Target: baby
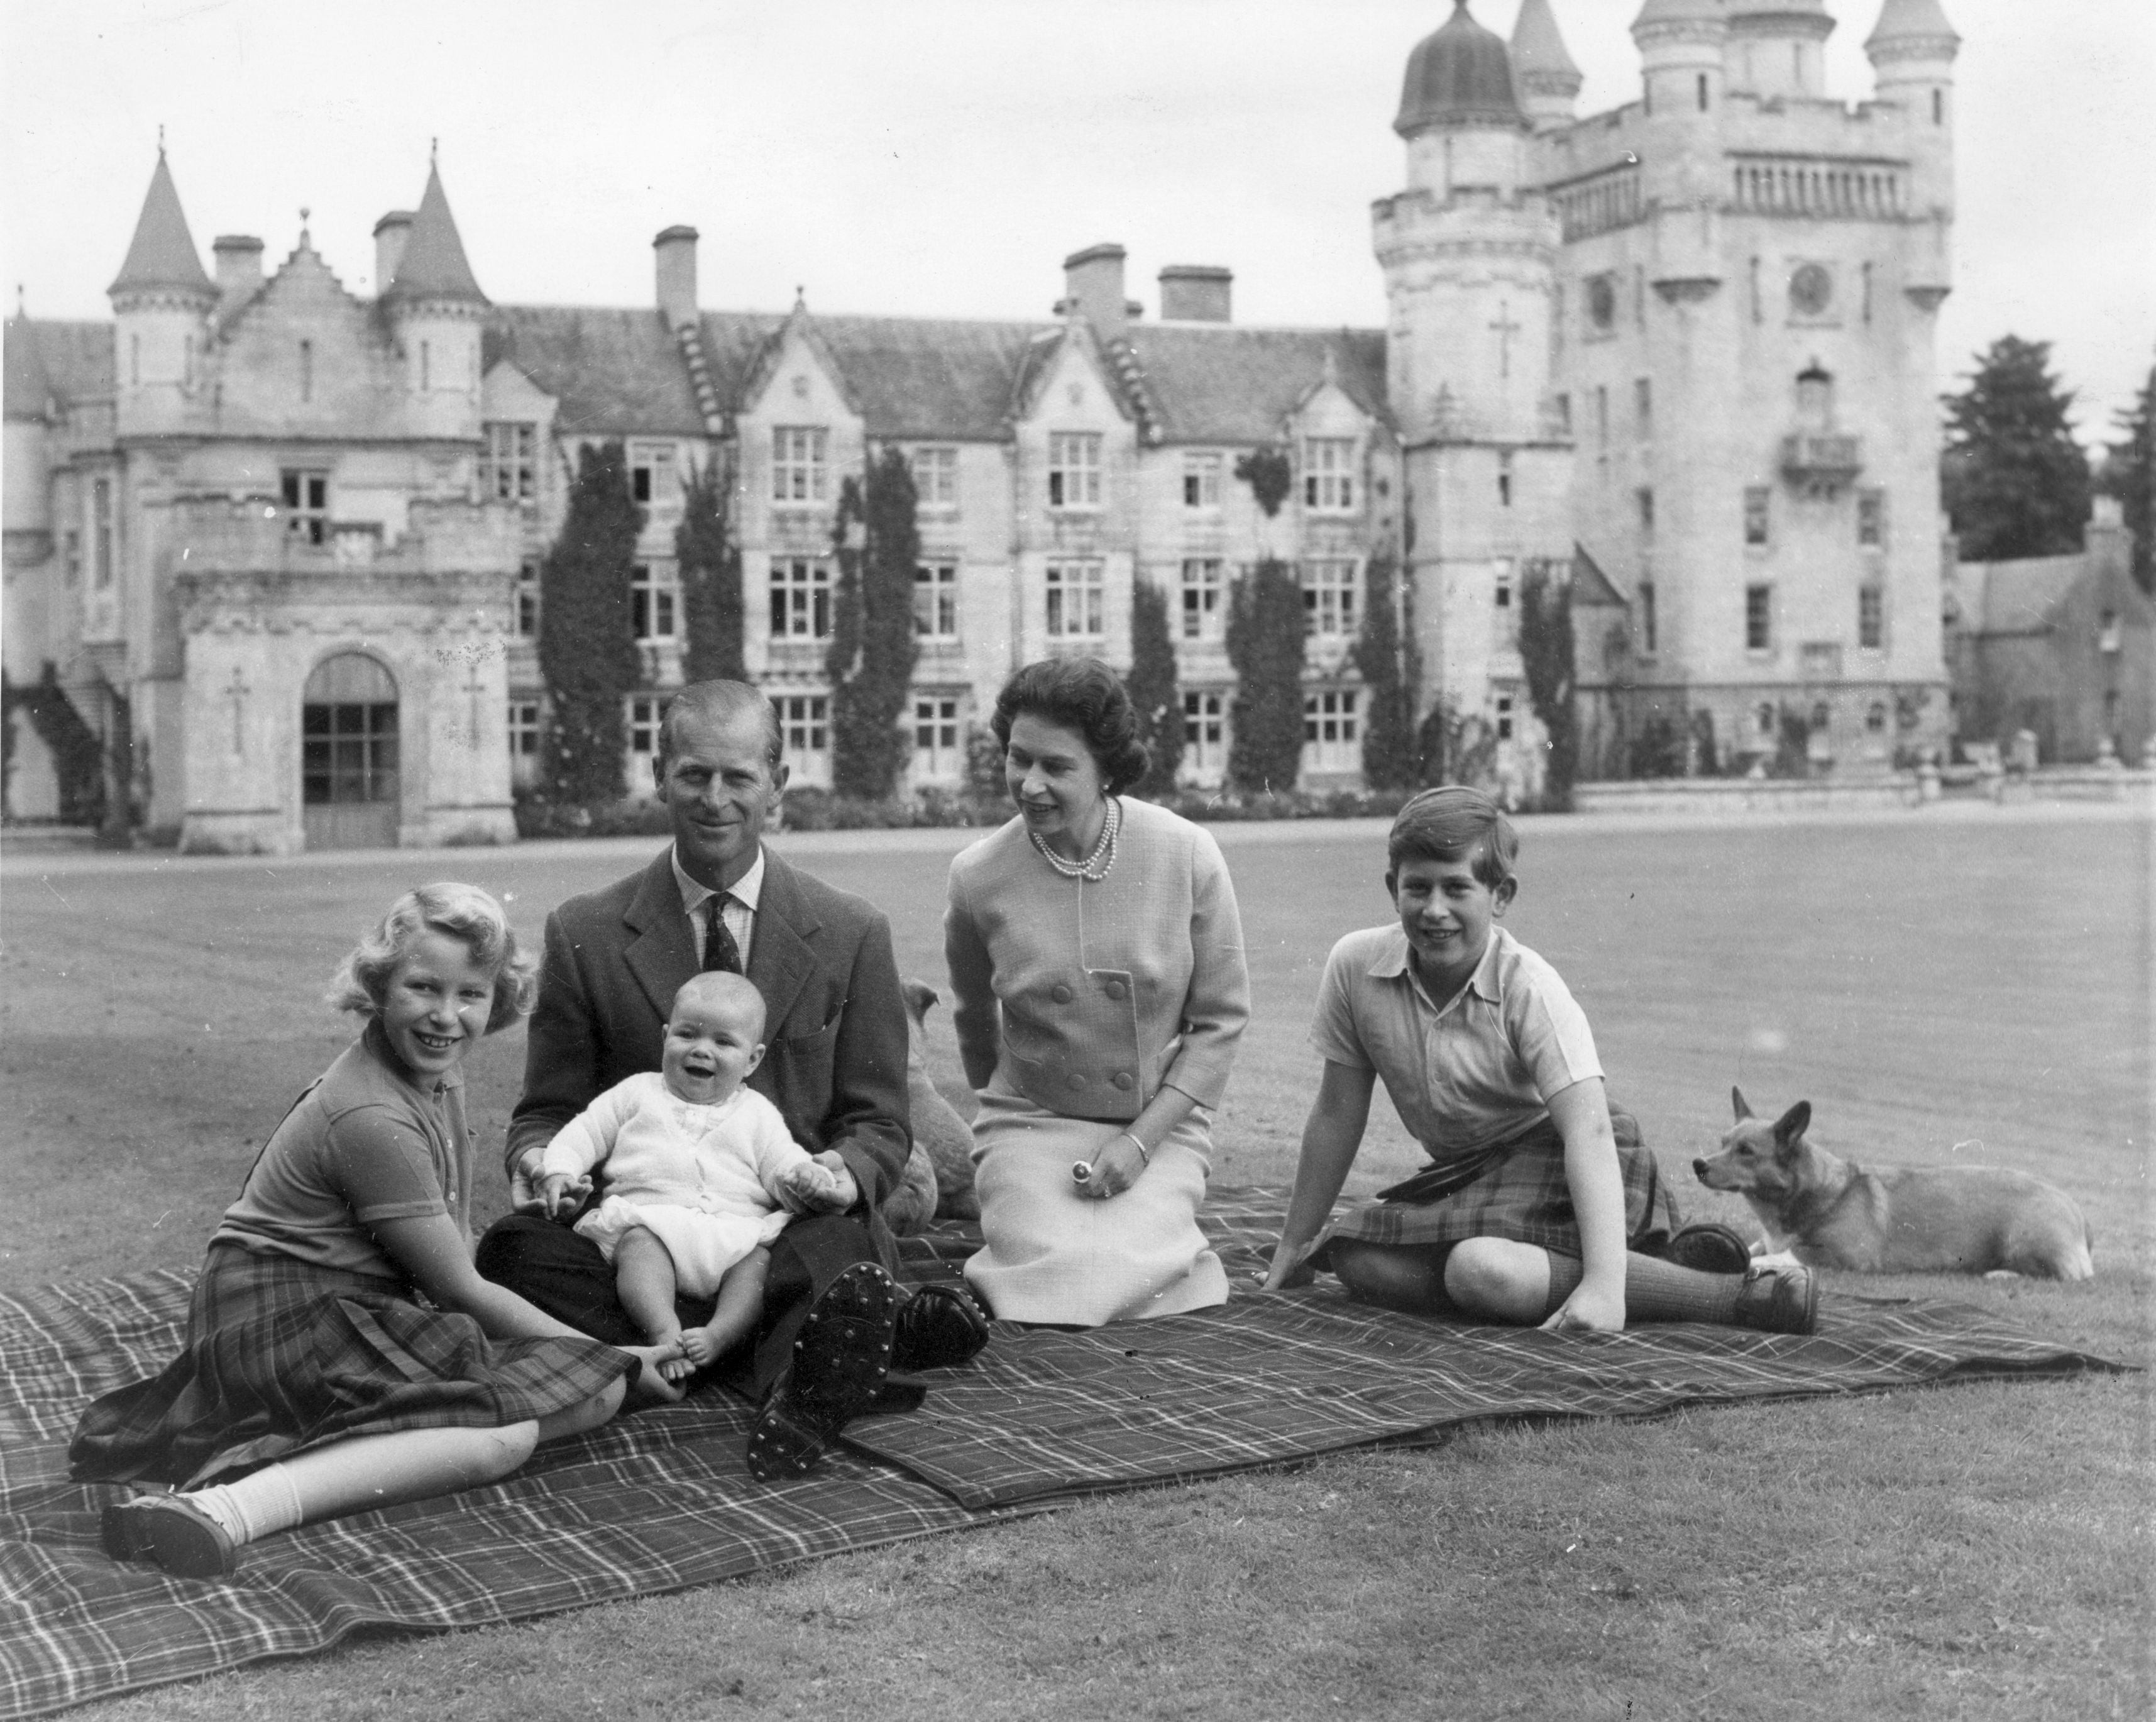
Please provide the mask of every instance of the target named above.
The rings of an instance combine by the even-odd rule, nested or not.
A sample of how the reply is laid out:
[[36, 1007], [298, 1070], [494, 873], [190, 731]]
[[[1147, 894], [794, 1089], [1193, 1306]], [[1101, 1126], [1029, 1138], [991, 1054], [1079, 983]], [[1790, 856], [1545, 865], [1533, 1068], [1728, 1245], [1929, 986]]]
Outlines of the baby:
[[[775, 1106], [742, 1084], [764, 1056], [765, 1005], [756, 987], [738, 974], [715, 971], [696, 974], [676, 992], [663, 1043], [661, 1071], [634, 1075], [608, 1090], [554, 1137], [542, 1156], [538, 1190], [551, 1217], [566, 1219], [591, 1190], [591, 1169], [606, 1165], [606, 1195], [574, 1225], [613, 1265], [620, 1303], [653, 1345], [678, 1344], [680, 1354], [660, 1368], [666, 1379], [680, 1380], [717, 1358], [752, 1331], [761, 1309], [768, 1246], [798, 1209], [837, 1197], [837, 1177], [792, 1139]], [[676, 1312], [676, 1296], [701, 1299], [717, 1298], [708, 1323], [685, 1331]]]

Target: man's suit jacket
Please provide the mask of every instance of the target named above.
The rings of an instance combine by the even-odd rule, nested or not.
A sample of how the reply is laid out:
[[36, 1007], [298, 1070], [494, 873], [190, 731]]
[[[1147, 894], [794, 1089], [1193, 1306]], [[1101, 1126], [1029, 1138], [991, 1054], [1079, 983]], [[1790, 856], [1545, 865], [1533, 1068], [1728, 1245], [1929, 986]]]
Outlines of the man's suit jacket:
[[[792, 1134], [814, 1152], [834, 1149], [844, 1159], [869, 1204], [879, 1203], [899, 1186], [910, 1148], [906, 1075], [908, 1030], [886, 918], [869, 902], [795, 870], [767, 848], [747, 973], [767, 1002], [766, 1056], [747, 1084], [774, 1102]], [[508, 1129], [507, 1163], [511, 1174], [525, 1150], [541, 1146], [601, 1092], [630, 1075], [660, 1069], [664, 1031], [675, 992], [701, 966], [692, 923], [684, 910], [669, 848], [639, 873], [562, 904], [547, 918], [538, 1001], [530, 1022], [525, 1083]]]

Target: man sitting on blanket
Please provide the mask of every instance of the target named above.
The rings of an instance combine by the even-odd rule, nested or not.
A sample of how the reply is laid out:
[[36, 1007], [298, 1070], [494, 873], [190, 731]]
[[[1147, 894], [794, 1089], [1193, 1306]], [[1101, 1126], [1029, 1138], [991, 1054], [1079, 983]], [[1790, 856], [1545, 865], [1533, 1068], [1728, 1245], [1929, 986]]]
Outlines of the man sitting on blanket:
[[[1808, 1268], [1748, 1276], [1743, 1241], [1719, 1226], [1675, 1230], [1675, 1211], [1631, 1118], [1609, 1112], [1592, 1035], [1584, 1014], [1553, 967], [1497, 925], [1515, 897], [1516, 833], [1496, 803], [1477, 790], [1453, 786], [1419, 794], [1401, 810], [1390, 832], [1385, 883], [1398, 922], [1347, 935], [1331, 951], [1321, 985], [1311, 1039], [1325, 1065], [1304, 1132], [1290, 1211], [1265, 1283], [1268, 1290], [1306, 1283], [1321, 1267], [1338, 1275], [1353, 1298], [1398, 1310], [1569, 1329], [1617, 1332], [1628, 1320], [1712, 1322], [1800, 1334], [1814, 1330], [1818, 1291]], [[1431, 1159], [1424, 1170], [1322, 1230], [1362, 1140], [1376, 1077]]]
[[[598, 1096], [632, 1075], [660, 1070], [668, 1012], [683, 983], [704, 969], [743, 972], [766, 1000], [768, 1052], [747, 1083], [776, 1105], [789, 1133], [835, 1176], [818, 1208], [788, 1226], [772, 1245], [759, 1322], [711, 1367], [717, 1378], [762, 1403], [747, 1452], [751, 1470], [764, 1478], [796, 1475], [810, 1468], [844, 1425], [879, 1400], [888, 1370], [908, 1371], [967, 1362], [987, 1339], [986, 1321], [963, 1292], [932, 1287], [908, 1297], [892, 1282], [896, 1253], [875, 1205], [897, 1190], [908, 1154], [907, 1025], [886, 918], [869, 903], [798, 871], [762, 845], [762, 833], [788, 780], [777, 715], [763, 696], [743, 683], [716, 680], [684, 687], [664, 713], [654, 767], [657, 795], [671, 814], [674, 843], [639, 872], [563, 904], [547, 918], [538, 999], [530, 1025], [525, 1086], [509, 1127], [506, 1160], [518, 1212], [495, 1224], [480, 1244], [479, 1268], [562, 1321], [613, 1344], [631, 1344], [639, 1331], [617, 1296], [613, 1273], [596, 1244], [542, 1215], [534, 1183], [547, 1144]], [[709, 1298], [680, 1304], [684, 1328], [710, 1321]]]

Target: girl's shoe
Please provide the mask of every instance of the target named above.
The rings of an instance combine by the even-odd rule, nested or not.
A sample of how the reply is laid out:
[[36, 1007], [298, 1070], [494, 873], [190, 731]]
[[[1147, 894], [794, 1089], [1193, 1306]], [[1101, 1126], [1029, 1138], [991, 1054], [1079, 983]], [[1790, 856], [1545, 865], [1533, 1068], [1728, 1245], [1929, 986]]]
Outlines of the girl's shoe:
[[236, 1547], [223, 1526], [180, 1494], [142, 1496], [107, 1505], [103, 1510], [100, 1526], [104, 1550], [116, 1560], [147, 1560], [174, 1576], [197, 1578], [229, 1576], [236, 1565]]

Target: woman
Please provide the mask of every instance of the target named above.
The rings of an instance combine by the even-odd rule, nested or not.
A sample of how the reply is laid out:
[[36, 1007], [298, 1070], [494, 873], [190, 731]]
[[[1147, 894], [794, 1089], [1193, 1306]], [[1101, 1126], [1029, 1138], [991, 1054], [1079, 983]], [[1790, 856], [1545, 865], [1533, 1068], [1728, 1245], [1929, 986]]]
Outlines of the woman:
[[1019, 816], [955, 858], [950, 874], [946, 951], [956, 997], [954, 1021], [968, 1080], [979, 1093], [973, 1156], [985, 1247], [966, 1264], [966, 1278], [999, 1318], [1086, 1327], [1218, 1305], [1228, 1298], [1226, 1273], [1195, 1223], [1209, 1167], [1209, 1108], [1218, 1106], [1250, 1009], [1238, 907], [1225, 865], [1210, 834], [1159, 807], [1121, 797], [1148, 765], [1128, 698], [1115, 674], [1096, 659], [1036, 662], [1018, 671], [1001, 691], [992, 722]]
[[197, 1578], [231, 1572], [239, 1545], [295, 1524], [483, 1484], [518, 1468], [538, 1443], [600, 1426], [616, 1412], [641, 1365], [644, 1392], [679, 1398], [659, 1373], [673, 1347], [614, 1348], [580, 1334], [474, 1270], [470, 1226], [472, 1155], [463, 1112], [461, 1063], [476, 1041], [530, 1007], [535, 974], [494, 898], [470, 885], [436, 884], [405, 895], [345, 962], [331, 1000], [367, 1020], [362, 1036], [295, 1105], [266, 1144], [209, 1243], [181, 1354], [157, 1376], [100, 1397], [82, 1416], [69, 1456], [77, 1481], [162, 1480], [186, 1492], [141, 1496], [106, 1507], [102, 1529], [106, 1552]]

